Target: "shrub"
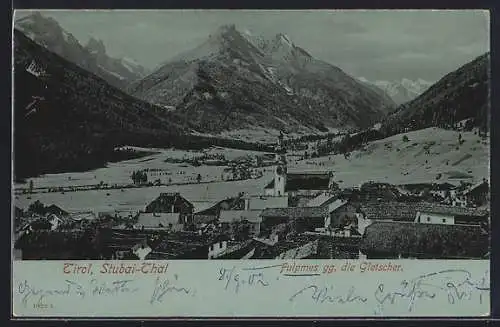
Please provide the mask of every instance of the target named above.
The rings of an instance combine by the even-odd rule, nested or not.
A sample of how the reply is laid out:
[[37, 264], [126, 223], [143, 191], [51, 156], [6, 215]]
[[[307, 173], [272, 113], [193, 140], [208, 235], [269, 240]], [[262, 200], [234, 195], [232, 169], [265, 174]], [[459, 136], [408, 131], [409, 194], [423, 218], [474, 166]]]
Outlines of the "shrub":
[[405, 142], [409, 142], [409, 139], [407, 135], [404, 135], [402, 139], [404, 143]]

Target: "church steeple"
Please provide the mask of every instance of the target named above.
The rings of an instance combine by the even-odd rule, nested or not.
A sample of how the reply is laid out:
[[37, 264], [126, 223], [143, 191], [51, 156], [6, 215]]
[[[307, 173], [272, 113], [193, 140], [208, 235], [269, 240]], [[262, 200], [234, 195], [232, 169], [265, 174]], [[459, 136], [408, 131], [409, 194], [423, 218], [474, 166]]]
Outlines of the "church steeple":
[[281, 196], [285, 195], [286, 182], [287, 176], [286, 149], [284, 143], [284, 135], [280, 130], [280, 134], [278, 138], [278, 143], [275, 149], [276, 161], [276, 167], [274, 181], [274, 196]]

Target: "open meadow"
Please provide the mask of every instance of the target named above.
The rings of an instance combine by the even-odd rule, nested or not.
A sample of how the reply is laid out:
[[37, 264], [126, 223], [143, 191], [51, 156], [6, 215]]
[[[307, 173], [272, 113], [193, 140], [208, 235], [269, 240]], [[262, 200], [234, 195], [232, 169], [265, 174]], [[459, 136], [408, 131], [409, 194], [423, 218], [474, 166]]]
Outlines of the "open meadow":
[[[15, 195], [14, 204], [21, 208], [27, 208], [31, 202], [38, 200], [45, 204], [55, 204], [69, 211], [84, 211], [141, 210], [162, 192], [179, 192], [196, 206], [196, 211], [205, 208], [218, 201], [242, 192], [254, 195], [263, 193], [264, 186], [273, 178], [273, 167], [262, 167], [263, 177], [240, 181], [220, 181], [224, 166], [194, 166], [182, 163], [165, 163], [166, 158], [184, 159], [205, 154], [224, 154], [226, 158], [231, 160], [248, 155], [252, 156], [259, 153], [249, 151], [219, 148], [213, 148], [203, 151], [185, 151], [170, 149], [154, 149], [157, 153], [147, 157], [109, 164], [104, 168], [86, 172], [43, 175], [32, 179], [35, 187], [49, 187], [97, 184], [101, 181], [108, 184], [130, 184], [132, 171], [143, 169], [161, 169], [169, 172], [173, 183], [193, 183], [186, 185], [175, 185], [120, 189], [22, 194]], [[403, 134], [368, 143], [362, 149], [353, 151], [347, 160], [343, 155], [330, 155], [312, 159], [289, 158], [288, 162], [289, 172], [306, 171], [334, 171], [335, 179], [341, 187], [352, 187], [368, 181], [377, 181], [398, 184], [448, 181], [455, 184], [464, 181], [474, 183], [489, 177], [489, 140], [482, 140], [472, 132], [462, 132], [463, 145], [458, 144], [458, 132], [434, 128], [406, 133], [408, 140], [403, 140]], [[200, 173], [203, 183], [196, 183], [196, 177]], [[16, 187], [26, 188], [27, 184], [17, 184]]]

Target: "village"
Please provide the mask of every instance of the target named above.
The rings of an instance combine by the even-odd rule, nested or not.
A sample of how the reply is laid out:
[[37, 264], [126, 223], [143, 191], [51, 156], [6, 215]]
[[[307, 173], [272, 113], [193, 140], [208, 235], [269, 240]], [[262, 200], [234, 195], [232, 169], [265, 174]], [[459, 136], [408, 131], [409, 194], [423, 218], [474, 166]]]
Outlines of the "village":
[[[356, 187], [340, 187], [334, 171], [289, 171], [288, 162], [292, 156], [287, 151], [283, 135], [280, 135], [274, 153], [257, 159], [227, 163], [222, 156], [206, 156], [190, 160], [190, 165], [225, 165], [221, 179], [234, 181], [262, 177], [261, 167], [272, 169], [272, 177], [258, 195], [241, 192], [205, 207], [196, 206], [180, 192], [161, 192], [139, 211], [126, 210], [69, 212], [59, 206], [35, 201], [25, 209], [14, 207], [15, 240], [14, 253], [16, 259], [25, 260], [90, 259], [95, 260], [126, 259], [130, 260], [165, 259], [360, 259], [480, 259], [489, 257], [490, 218], [489, 205], [489, 182], [485, 179], [475, 184], [461, 182], [457, 185], [446, 182], [441, 183], [395, 184], [367, 181]], [[134, 172], [132, 187], [140, 187], [142, 179], [158, 184], [171, 183], [171, 173], [156, 169]], [[203, 183], [200, 177], [194, 177], [193, 183]]]

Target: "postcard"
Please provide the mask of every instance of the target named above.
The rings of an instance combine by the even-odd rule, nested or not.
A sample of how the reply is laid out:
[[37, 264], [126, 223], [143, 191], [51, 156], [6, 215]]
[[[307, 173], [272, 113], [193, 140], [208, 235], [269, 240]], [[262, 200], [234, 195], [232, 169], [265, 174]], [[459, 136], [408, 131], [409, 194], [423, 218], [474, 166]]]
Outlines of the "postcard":
[[490, 315], [490, 87], [489, 12], [484, 10], [157, 10], [15, 10], [13, 21], [13, 76], [12, 313], [15, 318], [52, 317], [149, 317], [153, 318], [226, 317], [484, 317]]

